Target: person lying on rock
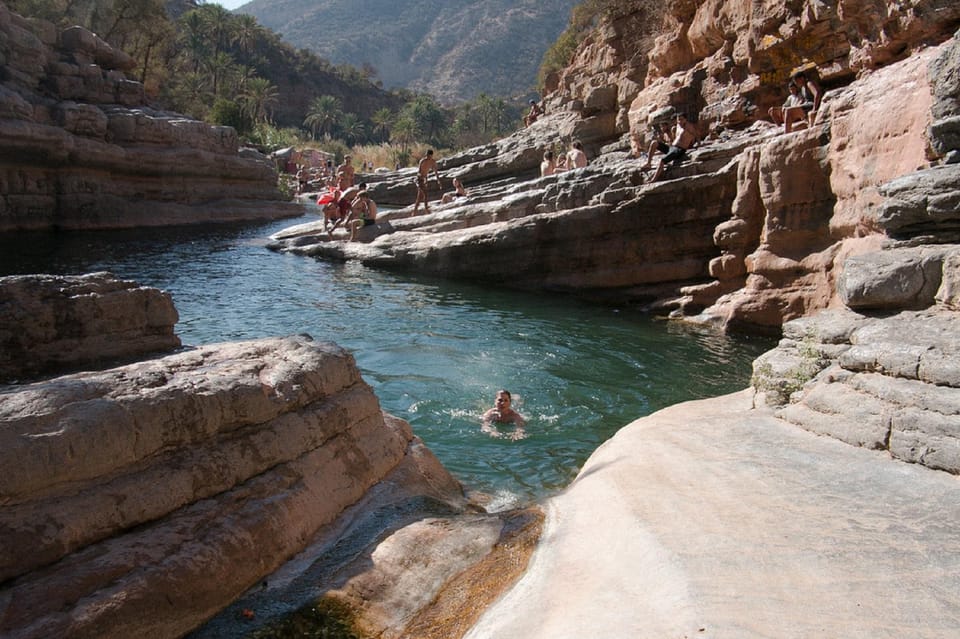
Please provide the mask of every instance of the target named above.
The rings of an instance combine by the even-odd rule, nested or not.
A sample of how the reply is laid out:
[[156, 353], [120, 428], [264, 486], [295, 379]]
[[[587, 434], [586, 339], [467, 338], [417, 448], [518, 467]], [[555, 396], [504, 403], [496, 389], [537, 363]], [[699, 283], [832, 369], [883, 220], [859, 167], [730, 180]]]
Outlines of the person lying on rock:
[[501, 389], [496, 394], [494, 407], [486, 411], [482, 417], [482, 431], [494, 437], [502, 437], [506, 436], [497, 429], [496, 424], [515, 424], [515, 430], [509, 437], [516, 440], [526, 437], [525, 431], [526, 421], [521, 414], [513, 410], [511, 406], [512, 398], [509, 391]]
[[641, 171], [648, 170], [651, 166], [654, 151], [659, 151], [664, 154], [659, 163], [651, 181], [655, 182], [661, 178], [667, 164], [678, 162], [686, 158], [687, 152], [693, 145], [697, 138], [696, 130], [684, 114], [678, 112], [672, 141], [668, 144], [661, 139], [655, 140], [651, 145], [646, 164], [641, 167]]

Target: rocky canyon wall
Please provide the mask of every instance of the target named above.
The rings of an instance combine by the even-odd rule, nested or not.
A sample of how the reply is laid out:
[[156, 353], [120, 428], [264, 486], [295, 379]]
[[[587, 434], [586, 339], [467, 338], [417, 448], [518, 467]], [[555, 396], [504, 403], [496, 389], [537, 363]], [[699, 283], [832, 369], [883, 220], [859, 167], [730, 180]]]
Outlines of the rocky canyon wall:
[[146, 102], [142, 85], [126, 77], [133, 60], [85, 29], [74, 27], [60, 31], [48, 22], [24, 19], [0, 4], [0, 231], [36, 229], [95, 229], [275, 218], [300, 214], [298, 205], [281, 201], [274, 165], [256, 151], [241, 149], [233, 128], [212, 126], [181, 115], [152, 109]]
[[[349, 353], [331, 343], [317, 343], [306, 335], [182, 348], [172, 329], [177, 313], [166, 293], [101, 273], [78, 277], [22, 276], [0, 278], [4, 375], [15, 374], [21, 383], [0, 380], [0, 576], [0, 635], [14, 639], [131, 637], [238, 637], [260, 632], [273, 636], [303, 609], [317, 633], [347, 626], [360, 637], [458, 636], [523, 570], [541, 529], [543, 514], [537, 507], [491, 515], [466, 498], [462, 488], [404, 422], [383, 412]], [[67, 359], [53, 355], [56, 350], [72, 351]]]
[[[843, 304], [835, 289], [847, 258], [905, 242], [938, 244], [955, 241], [958, 215], [953, 172], [933, 170], [957, 161], [960, 132], [960, 48], [949, 30], [960, 22], [960, 11], [954, 3], [920, 2], [893, 6], [810, 3], [749, 5], [736, 1], [669, 4], [666, 30], [654, 38], [649, 24], [633, 15], [604, 23], [587, 39], [548, 100], [548, 115], [508, 138], [440, 160], [443, 174], [468, 184], [469, 197], [433, 207], [430, 215], [411, 219], [408, 209], [382, 216], [379, 227], [364, 234], [365, 244], [344, 244], [306, 229], [279, 236], [277, 248], [333, 259], [356, 259], [379, 266], [411, 269], [511, 286], [572, 292], [733, 328], [777, 332], [785, 321]], [[689, 113], [702, 135], [687, 160], [655, 183], [643, 168], [648, 139], [647, 117], [665, 106]], [[764, 107], [783, 98], [782, 79], [799, 66], [820, 77], [826, 92], [813, 124], [787, 134], [767, 119]], [[591, 160], [587, 167], [544, 177], [536, 176], [543, 151], [564, 152], [573, 139], [583, 143]], [[391, 175], [370, 187], [376, 200], [405, 205], [415, 199], [411, 179]]]

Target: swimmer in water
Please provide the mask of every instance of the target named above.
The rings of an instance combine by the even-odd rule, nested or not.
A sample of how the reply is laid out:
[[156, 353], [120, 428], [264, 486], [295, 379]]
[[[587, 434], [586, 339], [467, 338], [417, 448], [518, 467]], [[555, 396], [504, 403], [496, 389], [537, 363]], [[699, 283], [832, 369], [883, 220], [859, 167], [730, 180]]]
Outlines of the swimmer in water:
[[511, 408], [512, 397], [508, 390], [500, 390], [496, 393], [495, 406], [484, 413], [482, 417], [482, 431], [496, 437], [505, 436], [496, 428], [496, 424], [507, 424], [512, 423], [516, 426], [510, 438], [515, 440], [524, 438], [526, 421], [520, 414]]

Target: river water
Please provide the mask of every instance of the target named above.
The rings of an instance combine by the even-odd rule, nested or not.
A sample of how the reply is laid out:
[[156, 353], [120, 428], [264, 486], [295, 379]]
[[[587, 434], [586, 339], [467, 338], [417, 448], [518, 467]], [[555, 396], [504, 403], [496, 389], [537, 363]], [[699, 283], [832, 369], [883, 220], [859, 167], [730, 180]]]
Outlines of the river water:
[[[34, 233], [0, 236], [0, 275], [28, 273], [77, 274], [102, 270], [171, 292], [180, 315], [176, 331], [186, 346], [301, 333], [348, 348], [385, 409], [409, 422], [441, 460], [467, 487], [491, 494], [494, 508], [540, 498], [567, 486], [591, 452], [628, 422], [673, 403], [727, 393], [747, 387], [753, 358], [774, 345], [769, 338], [730, 338], [706, 329], [655, 320], [633, 311], [589, 304], [561, 296], [530, 293], [382, 272], [353, 263], [335, 264], [266, 250], [267, 236], [283, 228], [317, 218], [308, 214], [304, 218], [266, 223], [83, 233]], [[516, 441], [493, 438], [479, 430], [479, 417], [501, 387], [514, 393], [514, 407], [528, 419], [527, 438]]]

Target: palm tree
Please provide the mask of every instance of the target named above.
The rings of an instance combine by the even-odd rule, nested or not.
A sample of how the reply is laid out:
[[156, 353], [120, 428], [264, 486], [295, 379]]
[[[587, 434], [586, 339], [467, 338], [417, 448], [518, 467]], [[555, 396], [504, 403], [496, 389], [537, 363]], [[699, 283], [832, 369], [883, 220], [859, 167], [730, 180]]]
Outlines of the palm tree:
[[389, 108], [384, 107], [376, 111], [371, 117], [371, 121], [373, 125], [373, 133], [380, 135], [381, 141], [386, 141], [389, 136], [390, 128], [392, 125], [394, 117]]
[[252, 46], [259, 38], [262, 28], [254, 16], [247, 14], [241, 14], [234, 17], [234, 41], [242, 52], [246, 54], [250, 53]]
[[180, 20], [181, 32], [181, 40], [184, 47], [188, 52], [193, 64], [193, 71], [199, 71], [202, 62], [208, 54], [208, 45], [203, 18], [198, 10], [193, 10], [183, 15]]
[[343, 115], [339, 124], [341, 133], [347, 144], [352, 146], [361, 138], [365, 135], [365, 127], [356, 114], [352, 113], [347, 113]]
[[403, 152], [407, 151], [410, 144], [414, 142], [416, 138], [416, 125], [412, 119], [402, 115], [394, 124], [391, 133], [390, 140], [400, 144]]
[[222, 82], [235, 69], [235, 64], [231, 56], [223, 52], [220, 52], [204, 60], [204, 66], [211, 78], [212, 82], [212, 89], [214, 96], [219, 97], [222, 88]]
[[326, 95], [322, 95], [312, 100], [303, 124], [310, 129], [315, 140], [319, 132], [329, 136], [333, 128], [340, 120], [343, 114], [340, 100], [334, 96]]
[[270, 109], [276, 104], [279, 93], [277, 87], [264, 78], [255, 77], [244, 82], [241, 99], [245, 113], [256, 123], [267, 123], [270, 119]]
[[226, 9], [218, 4], [206, 4], [199, 7], [205, 28], [208, 35], [214, 42], [214, 54], [224, 51], [233, 39], [234, 25], [234, 16]]

